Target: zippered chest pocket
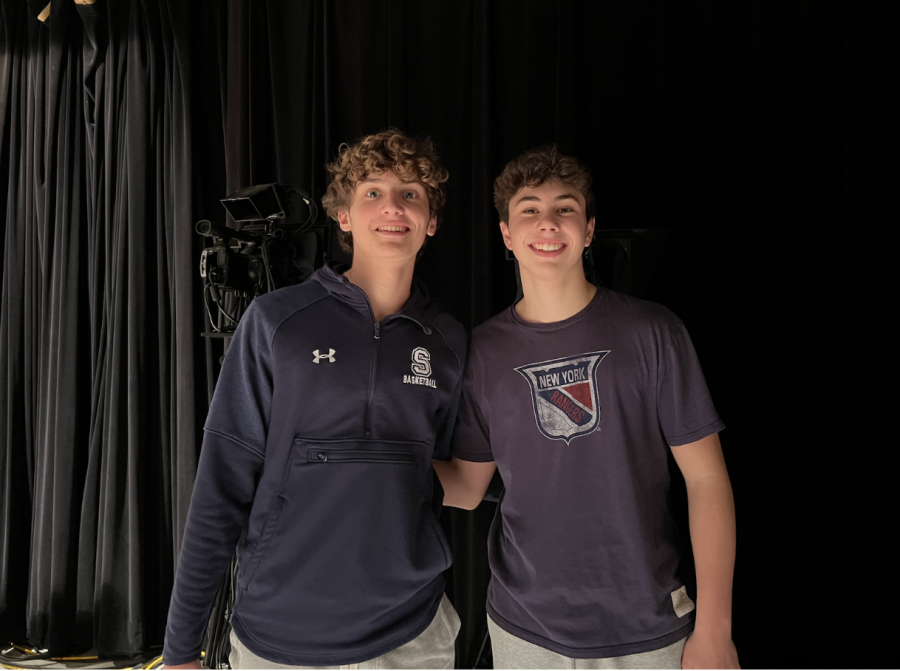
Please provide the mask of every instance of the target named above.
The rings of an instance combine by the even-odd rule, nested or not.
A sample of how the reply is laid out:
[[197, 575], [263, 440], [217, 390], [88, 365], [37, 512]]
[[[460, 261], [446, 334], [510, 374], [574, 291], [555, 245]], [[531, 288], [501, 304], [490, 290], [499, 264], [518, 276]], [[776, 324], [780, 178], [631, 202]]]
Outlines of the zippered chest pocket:
[[372, 463], [409, 464], [414, 465], [417, 461], [415, 451], [349, 450], [321, 448], [313, 448], [308, 450], [308, 461], [312, 463], [326, 464], [330, 463], [334, 464], [343, 462]]

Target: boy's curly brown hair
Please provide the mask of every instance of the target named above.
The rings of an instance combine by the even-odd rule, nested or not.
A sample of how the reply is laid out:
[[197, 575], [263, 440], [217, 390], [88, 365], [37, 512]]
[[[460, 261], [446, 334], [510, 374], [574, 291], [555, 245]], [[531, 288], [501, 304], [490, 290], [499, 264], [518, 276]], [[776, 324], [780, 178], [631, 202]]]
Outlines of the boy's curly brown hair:
[[589, 220], [595, 216], [594, 198], [591, 189], [592, 178], [589, 169], [574, 157], [561, 154], [556, 144], [552, 144], [527, 151], [507, 164], [494, 182], [494, 202], [501, 221], [509, 222], [509, 202], [524, 187], [536, 187], [548, 181], [558, 181], [579, 191], [585, 199], [586, 219]]
[[[432, 142], [429, 138], [411, 138], [397, 129], [392, 128], [381, 132], [363, 137], [353, 145], [341, 144], [336, 160], [326, 166], [332, 178], [324, 196], [322, 202], [328, 216], [336, 222], [339, 211], [348, 211], [356, 185], [371, 174], [392, 171], [404, 182], [418, 181], [425, 187], [429, 203], [430, 216], [437, 218], [437, 225], [441, 225], [438, 215], [446, 200], [444, 185], [450, 174], [442, 167]], [[338, 228], [339, 243], [343, 250], [351, 254], [353, 250], [352, 234]]]

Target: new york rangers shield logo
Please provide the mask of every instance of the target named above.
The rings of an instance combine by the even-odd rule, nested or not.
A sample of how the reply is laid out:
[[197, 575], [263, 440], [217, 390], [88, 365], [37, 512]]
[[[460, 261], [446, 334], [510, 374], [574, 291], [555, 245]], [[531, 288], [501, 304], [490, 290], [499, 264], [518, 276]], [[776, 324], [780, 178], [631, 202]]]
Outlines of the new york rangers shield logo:
[[540, 431], [550, 439], [563, 439], [568, 445], [574, 438], [593, 432], [599, 426], [600, 410], [595, 377], [595, 372], [600, 362], [610, 351], [602, 351], [571, 356], [522, 366], [515, 369], [528, 381], [531, 388], [536, 422]]

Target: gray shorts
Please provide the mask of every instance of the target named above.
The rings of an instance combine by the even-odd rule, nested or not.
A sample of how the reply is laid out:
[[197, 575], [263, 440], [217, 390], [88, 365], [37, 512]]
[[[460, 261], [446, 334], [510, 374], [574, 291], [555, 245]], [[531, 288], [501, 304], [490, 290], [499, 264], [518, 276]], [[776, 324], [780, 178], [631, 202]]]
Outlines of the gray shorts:
[[430, 625], [416, 638], [381, 656], [354, 664], [336, 666], [308, 667], [285, 665], [269, 661], [256, 655], [244, 646], [232, 630], [230, 637], [232, 648], [229, 658], [232, 669], [279, 669], [302, 668], [341, 669], [453, 669], [455, 660], [455, 642], [460, 626], [460, 620], [448, 598], [444, 595], [437, 612]]
[[608, 658], [588, 659], [570, 658], [528, 642], [509, 633], [488, 617], [488, 624], [491, 640], [495, 669], [681, 669], [682, 654], [687, 637], [659, 650]]

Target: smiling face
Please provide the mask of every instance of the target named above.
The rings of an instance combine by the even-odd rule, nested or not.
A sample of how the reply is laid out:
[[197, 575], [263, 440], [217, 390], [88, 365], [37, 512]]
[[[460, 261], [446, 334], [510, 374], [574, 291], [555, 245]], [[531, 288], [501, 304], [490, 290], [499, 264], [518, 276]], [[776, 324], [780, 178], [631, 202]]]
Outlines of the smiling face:
[[370, 174], [354, 186], [349, 209], [338, 211], [337, 216], [341, 230], [352, 233], [354, 260], [361, 255], [373, 260], [414, 260], [426, 237], [433, 235], [436, 229], [436, 217], [431, 215], [426, 189], [419, 181], [404, 182], [391, 171]]
[[534, 187], [525, 186], [510, 199], [508, 221], [501, 221], [500, 225], [505, 244], [515, 255], [520, 265], [520, 271], [543, 281], [552, 281], [562, 279], [573, 273], [579, 273], [583, 279], [582, 253], [592, 238], [594, 230], [594, 219], [586, 219], [584, 196], [579, 191], [556, 180], [551, 180]]

